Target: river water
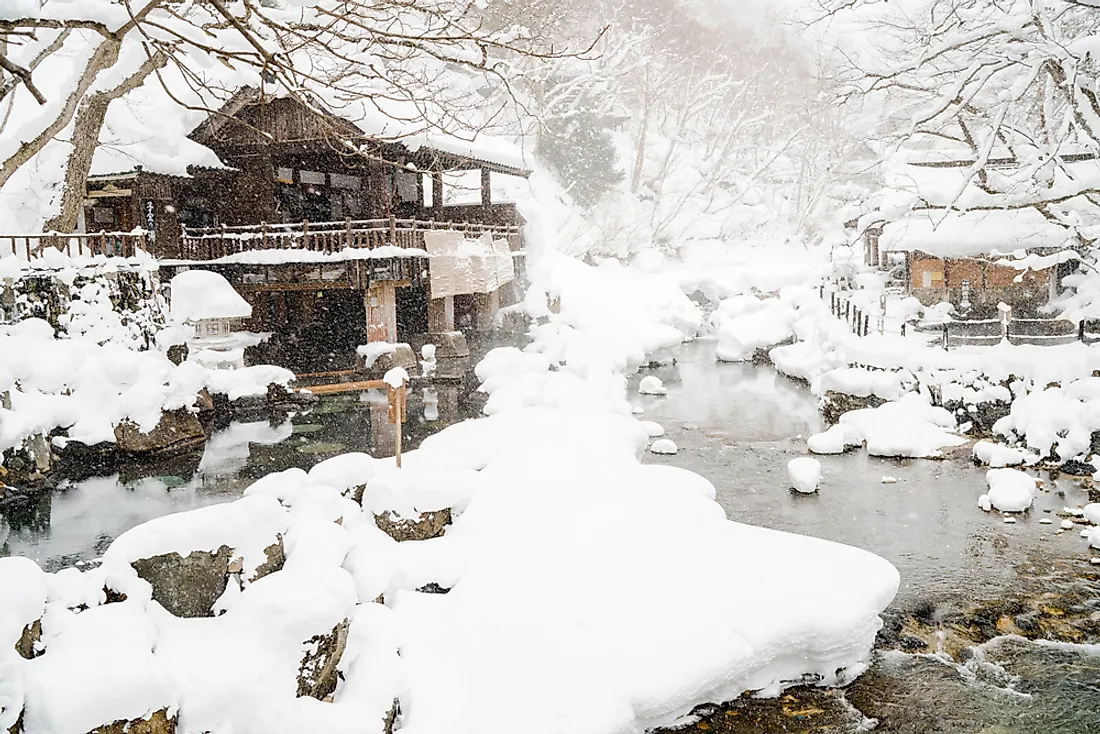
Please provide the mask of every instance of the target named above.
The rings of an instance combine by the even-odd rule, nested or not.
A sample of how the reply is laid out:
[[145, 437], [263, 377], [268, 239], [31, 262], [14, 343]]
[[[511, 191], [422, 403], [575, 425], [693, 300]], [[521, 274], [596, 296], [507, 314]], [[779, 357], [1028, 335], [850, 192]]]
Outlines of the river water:
[[[711, 480], [730, 519], [852, 544], [882, 555], [897, 566], [903, 579], [869, 671], [845, 691], [794, 690], [778, 701], [743, 700], [705, 709], [691, 730], [727, 732], [858, 732], [876, 723], [876, 731], [906, 733], [943, 732], [963, 734], [1094, 734], [1100, 732], [1100, 617], [1100, 574], [1077, 530], [1057, 534], [1059, 510], [1086, 502], [1087, 492], [1069, 480], [1050, 481], [1033, 508], [1013, 525], [977, 509], [977, 498], [985, 489], [984, 472], [967, 461], [903, 461], [874, 459], [861, 452], [822, 458], [824, 480], [817, 495], [790, 492], [786, 469], [789, 459], [805, 454], [805, 437], [824, 428], [810, 390], [764, 366], [716, 363], [712, 340], [683, 345], [677, 363], [642, 373], [661, 376], [669, 390], [666, 397], [631, 395], [647, 419], [659, 422], [681, 450], [673, 457], [646, 456], [646, 460], [690, 468]], [[214, 433], [203, 450], [108, 476], [68, 481], [31, 503], [0, 509], [0, 555], [27, 555], [51, 571], [98, 557], [116, 535], [152, 517], [234, 499], [255, 479], [271, 471], [310, 466], [339, 452], [367, 451], [377, 456], [392, 455], [393, 435], [382, 394], [354, 393], [328, 397], [288, 419], [231, 424]], [[405, 437], [407, 449], [446, 425], [479, 414], [481, 401], [468, 380], [411, 391]], [[999, 625], [1005, 621], [1069, 642], [1043, 643], [1000, 634], [1020, 630]], [[937, 647], [916, 652], [904, 643], [922, 635]], [[798, 568], [792, 568], [789, 582], [798, 584]]]
[[[737, 732], [760, 731], [852, 732], [865, 730], [877, 719], [876, 732], [996, 734], [1100, 733], [1100, 644], [1100, 637], [1092, 634], [1100, 617], [1100, 581], [1078, 529], [1058, 534], [1060, 510], [1087, 502], [1087, 492], [1070, 480], [1048, 481], [1033, 510], [1007, 525], [1000, 515], [980, 512], [976, 498], [985, 491], [984, 471], [966, 460], [891, 460], [868, 457], [864, 451], [822, 458], [822, 483], [818, 494], [804, 495], [791, 491], [786, 469], [788, 460], [805, 454], [805, 437], [824, 428], [810, 390], [764, 366], [716, 363], [713, 340], [683, 345], [677, 363], [642, 373], [660, 376], [668, 389], [667, 396], [631, 395], [648, 420], [659, 422], [680, 450], [675, 456], [648, 455], [646, 461], [684, 467], [711, 479], [729, 519], [859, 546], [887, 558], [900, 570], [902, 581], [897, 598], [887, 614], [887, 627], [938, 629], [964, 628], [979, 639], [946, 640], [945, 648], [913, 653], [897, 650], [897, 636], [882, 635], [871, 670], [844, 692], [797, 690], [778, 702], [743, 702], [709, 709], [697, 730]], [[977, 618], [974, 608], [993, 609], [1024, 625], [1034, 624], [1079, 644], [1048, 644], [1000, 634], [995, 621]], [[973, 630], [982, 626], [995, 628], [985, 636]], [[790, 570], [791, 583], [798, 584], [798, 568]]]

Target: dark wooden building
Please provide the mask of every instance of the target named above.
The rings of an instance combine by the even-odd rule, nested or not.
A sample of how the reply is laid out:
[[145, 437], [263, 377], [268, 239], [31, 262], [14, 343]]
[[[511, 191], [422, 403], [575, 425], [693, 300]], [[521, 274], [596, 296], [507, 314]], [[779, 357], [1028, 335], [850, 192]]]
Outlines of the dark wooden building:
[[[284, 333], [294, 341], [308, 337], [341, 348], [369, 341], [406, 339], [416, 333], [452, 331], [465, 324], [474, 329], [488, 325], [496, 309], [517, 299], [515, 284], [498, 292], [461, 294], [434, 299], [430, 291], [428, 257], [318, 258], [317, 253], [337, 254], [352, 248], [398, 247], [418, 253], [424, 249], [424, 231], [456, 229], [473, 238], [505, 239], [522, 267], [521, 218], [512, 204], [493, 204], [491, 192], [492, 175], [528, 176], [529, 172], [503, 161], [455, 153], [462, 141], [441, 137], [446, 146], [407, 145], [399, 140], [371, 138], [352, 122], [286, 97], [271, 98], [251, 88], [242, 90], [191, 133], [190, 138], [214, 151], [227, 168], [189, 170], [190, 177], [165, 176], [140, 169], [90, 177], [84, 215], [86, 232], [128, 232], [138, 227], [148, 232], [145, 247], [159, 259], [167, 277], [184, 268], [201, 267], [222, 272], [253, 306], [252, 330]], [[444, 173], [479, 170], [480, 202], [467, 205], [444, 205]], [[271, 257], [256, 251], [287, 251]]]

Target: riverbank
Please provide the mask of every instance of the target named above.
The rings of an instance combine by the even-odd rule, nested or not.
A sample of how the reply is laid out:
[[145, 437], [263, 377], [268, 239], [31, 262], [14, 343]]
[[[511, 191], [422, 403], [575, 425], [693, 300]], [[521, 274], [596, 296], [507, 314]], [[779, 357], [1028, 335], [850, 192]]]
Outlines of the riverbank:
[[[632, 386], [648, 373], [661, 377], [668, 392], [665, 396], [631, 395], [631, 402], [645, 411], [641, 417], [658, 422], [679, 448], [676, 456], [647, 456], [646, 462], [690, 469], [713, 482], [719, 501], [729, 518], [786, 531], [811, 534], [864, 547], [891, 561], [902, 574], [898, 596], [886, 611], [869, 672], [841, 691], [795, 690], [776, 700], [745, 699], [699, 709], [700, 722], [686, 730], [738, 733], [762, 730], [857, 732], [872, 718], [879, 720], [876, 732], [1055, 732], [1085, 734], [1100, 724], [1100, 707], [1090, 693], [1100, 685], [1095, 645], [1100, 642], [1100, 566], [1092, 565], [1079, 518], [1074, 531], [1059, 533], [1059, 510], [1088, 501], [1089, 493], [1079, 480], [1063, 476], [1049, 481], [1048, 492], [1040, 492], [1034, 508], [1011, 524], [978, 509], [974, 499], [985, 490], [985, 471], [968, 458], [940, 461], [873, 457], [862, 451], [823, 457], [821, 489], [811, 496], [790, 491], [786, 462], [805, 453], [805, 437], [823, 429], [818, 397], [804, 384], [788, 379], [769, 366], [715, 361], [716, 341], [703, 340], [681, 347], [676, 364], [638, 374]], [[786, 574], [790, 584], [802, 584], [804, 571], [796, 566]]]

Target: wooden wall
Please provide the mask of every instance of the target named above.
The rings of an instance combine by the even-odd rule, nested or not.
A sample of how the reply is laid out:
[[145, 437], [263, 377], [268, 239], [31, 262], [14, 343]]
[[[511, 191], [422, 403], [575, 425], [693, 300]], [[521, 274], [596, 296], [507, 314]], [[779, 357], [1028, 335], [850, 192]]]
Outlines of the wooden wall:
[[1047, 302], [1049, 298], [1052, 270], [1026, 271], [1019, 282], [1015, 281], [1022, 271], [977, 259], [940, 259], [923, 253], [915, 252], [909, 255], [909, 287], [911, 294], [927, 306], [947, 300], [958, 308], [962, 301], [963, 281], [969, 281], [971, 307], [988, 311], [1003, 301], [1023, 310], [1033, 309]]

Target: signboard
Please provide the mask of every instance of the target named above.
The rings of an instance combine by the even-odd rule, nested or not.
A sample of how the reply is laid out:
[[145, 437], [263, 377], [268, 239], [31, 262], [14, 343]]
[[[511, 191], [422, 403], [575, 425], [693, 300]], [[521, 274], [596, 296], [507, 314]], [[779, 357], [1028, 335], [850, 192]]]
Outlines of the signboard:
[[146, 200], [144, 206], [144, 215], [145, 223], [144, 227], [148, 233], [149, 241], [155, 241], [156, 233], [156, 206], [154, 201], [150, 200]]

